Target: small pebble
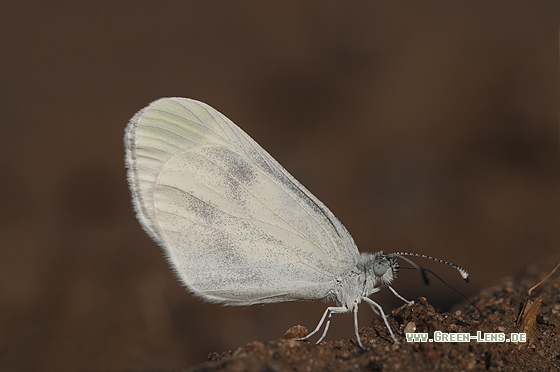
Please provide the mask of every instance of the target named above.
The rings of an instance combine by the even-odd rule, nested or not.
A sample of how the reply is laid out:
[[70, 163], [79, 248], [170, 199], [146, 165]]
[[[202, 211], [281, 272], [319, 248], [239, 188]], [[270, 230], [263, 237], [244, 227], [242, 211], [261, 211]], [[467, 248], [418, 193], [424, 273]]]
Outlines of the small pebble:
[[410, 333], [414, 333], [416, 330], [416, 324], [413, 322], [409, 322], [406, 326], [404, 330], [405, 335], [406, 334]]

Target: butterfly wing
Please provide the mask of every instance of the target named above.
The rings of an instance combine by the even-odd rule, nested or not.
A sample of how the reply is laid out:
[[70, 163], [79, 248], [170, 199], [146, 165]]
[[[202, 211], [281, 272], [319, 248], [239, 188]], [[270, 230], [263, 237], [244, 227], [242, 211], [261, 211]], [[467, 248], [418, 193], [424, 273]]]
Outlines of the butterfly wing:
[[322, 298], [330, 295], [338, 274], [356, 265], [359, 253], [351, 236], [342, 224], [327, 208], [242, 130], [218, 111], [201, 102], [184, 98], [163, 98], [152, 103], [134, 116], [127, 126], [125, 136], [126, 162], [133, 203], [143, 228], [164, 250], [172, 266], [185, 285], [195, 294], [209, 301], [235, 305]]

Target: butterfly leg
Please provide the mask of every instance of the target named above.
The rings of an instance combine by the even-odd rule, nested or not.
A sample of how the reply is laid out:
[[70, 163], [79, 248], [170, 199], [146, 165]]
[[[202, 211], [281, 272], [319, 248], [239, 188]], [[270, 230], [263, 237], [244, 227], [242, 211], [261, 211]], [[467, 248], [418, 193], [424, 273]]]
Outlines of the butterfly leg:
[[318, 344], [326, 337], [330, 323], [332, 315], [333, 314], [341, 313], [345, 313], [349, 311], [347, 307], [329, 307], [330, 310], [328, 318], [327, 318], [324, 331], [322, 335], [316, 343], [317, 344]]
[[[374, 288], [372, 292], [368, 295], [371, 295], [378, 292], [388, 286], [385, 285], [383, 286]], [[377, 309], [372, 306], [372, 309], [375, 314], [379, 316], [381, 316], [381, 314]]]
[[306, 336], [295, 340], [306, 340], [318, 332], [326, 319], [325, 329], [320, 339], [316, 343], [320, 343], [325, 337], [327, 333], [330, 323], [331, 318], [333, 313], [345, 313], [349, 310], [345, 307], [328, 307], [325, 311], [323, 315], [316, 328], [310, 333]]
[[381, 314], [382, 317], [388, 330], [392, 337], [395, 342], [395, 343], [399, 344], [399, 343], [395, 337], [393, 332], [387, 320], [387, 318], [381, 306], [369, 298], [367, 297], [362, 297], [362, 300], [366, 301], [372, 308], [373, 309], [377, 308]]
[[411, 302], [407, 300], [399, 294], [390, 286], [388, 286], [388, 287], [395, 296], [400, 299], [404, 302], [408, 304]]
[[357, 341], [360, 347], [365, 350], [365, 348], [362, 343], [359, 335], [358, 318], [358, 307], [357, 304], [354, 308], [353, 312], [354, 314], [354, 318], [355, 332], [357, 339]]

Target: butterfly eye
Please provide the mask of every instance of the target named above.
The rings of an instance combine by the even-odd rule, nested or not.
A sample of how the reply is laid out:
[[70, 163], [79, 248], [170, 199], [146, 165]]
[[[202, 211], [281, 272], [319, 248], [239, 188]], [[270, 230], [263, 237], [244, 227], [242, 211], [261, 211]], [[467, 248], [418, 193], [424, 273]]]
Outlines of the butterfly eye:
[[386, 273], [390, 266], [389, 261], [383, 256], [380, 256], [376, 257], [373, 263], [373, 271], [375, 275], [375, 276], [380, 277], [384, 275]]

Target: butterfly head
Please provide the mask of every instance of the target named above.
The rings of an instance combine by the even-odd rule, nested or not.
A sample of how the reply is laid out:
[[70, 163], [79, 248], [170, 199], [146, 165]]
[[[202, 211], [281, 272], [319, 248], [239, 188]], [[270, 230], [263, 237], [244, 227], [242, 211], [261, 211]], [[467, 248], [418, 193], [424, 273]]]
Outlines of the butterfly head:
[[393, 254], [385, 254], [381, 251], [374, 254], [368, 253], [362, 253], [361, 262], [362, 269], [366, 274], [367, 281], [370, 281], [374, 288], [384, 285], [390, 285], [397, 276], [398, 268], [397, 257]]

